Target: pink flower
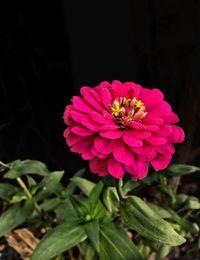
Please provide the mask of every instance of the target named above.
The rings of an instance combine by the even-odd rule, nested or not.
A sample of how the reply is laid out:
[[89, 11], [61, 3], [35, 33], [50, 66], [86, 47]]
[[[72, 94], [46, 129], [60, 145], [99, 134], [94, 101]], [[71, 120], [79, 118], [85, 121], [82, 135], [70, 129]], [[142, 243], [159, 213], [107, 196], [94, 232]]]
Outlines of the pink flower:
[[142, 179], [148, 174], [148, 165], [150, 162], [156, 171], [163, 170], [169, 165], [172, 155], [175, 151], [172, 144], [183, 142], [184, 138], [184, 132], [180, 127], [172, 124], [179, 122], [179, 120], [176, 114], [172, 112], [170, 105], [165, 101], [162, 93], [157, 89], [150, 90], [142, 87], [132, 82], [121, 83], [120, 81], [114, 80], [111, 85], [109, 82], [103, 82], [96, 87], [92, 88], [88, 87], [82, 87], [80, 91], [82, 97], [76, 96], [72, 97], [72, 104], [67, 106], [64, 115], [64, 120], [68, 127], [63, 134], [67, 143], [70, 147], [71, 151], [81, 154], [82, 158], [90, 161], [90, 171], [104, 177], [109, 174], [117, 178], [122, 178], [126, 171], [130, 173], [133, 179]]

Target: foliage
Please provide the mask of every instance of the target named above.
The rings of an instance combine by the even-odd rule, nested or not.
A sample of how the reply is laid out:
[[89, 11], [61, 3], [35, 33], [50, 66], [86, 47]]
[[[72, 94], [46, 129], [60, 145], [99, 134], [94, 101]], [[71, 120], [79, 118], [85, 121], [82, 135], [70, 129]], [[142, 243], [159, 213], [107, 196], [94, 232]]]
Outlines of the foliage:
[[[84, 169], [77, 172], [66, 187], [62, 182], [64, 171], [49, 172], [47, 166], [41, 162], [30, 160], [17, 160], [8, 164], [1, 163], [0, 170], [5, 182], [0, 183], [0, 198], [3, 208], [0, 218], [0, 235], [2, 236], [20, 226], [35, 227], [45, 227], [46, 233], [42, 238], [32, 256], [32, 260], [42, 259], [47, 260], [59, 256], [64, 259], [73, 255], [80, 259], [120, 260], [137, 259], [148, 259], [151, 253], [155, 251], [157, 260], [161, 259], [169, 253], [172, 247], [182, 245], [194, 234], [199, 234], [199, 222], [198, 217], [200, 206], [199, 198], [185, 194], [175, 194], [169, 185], [169, 181], [172, 177], [195, 173], [199, 168], [194, 166], [173, 164], [168, 169], [162, 172], [149, 174], [147, 178], [138, 182], [130, 180], [126, 181], [123, 186], [116, 186], [114, 181], [106, 177], [97, 183], [92, 182], [83, 177]], [[156, 196], [140, 198], [139, 194], [143, 188], [148, 189], [152, 187], [156, 188]], [[200, 246], [198, 241], [196, 247]]]

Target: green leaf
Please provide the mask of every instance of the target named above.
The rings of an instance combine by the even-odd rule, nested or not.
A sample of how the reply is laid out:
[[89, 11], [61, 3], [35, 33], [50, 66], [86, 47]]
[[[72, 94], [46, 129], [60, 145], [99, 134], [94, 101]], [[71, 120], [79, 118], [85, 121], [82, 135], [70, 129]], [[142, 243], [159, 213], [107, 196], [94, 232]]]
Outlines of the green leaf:
[[193, 222], [190, 221], [185, 219], [181, 218], [179, 222], [178, 223], [184, 231], [188, 232], [195, 233], [199, 232], [199, 227], [197, 223]]
[[100, 180], [94, 187], [90, 193], [89, 197], [86, 199], [85, 203], [86, 207], [90, 210], [89, 211], [93, 212], [96, 207], [99, 200], [100, 195], [102, 191], [104, 185], [103, 184]]
[[184, 208], [187, 209], [200, 209], [200, 202], [198, 198], [193, 196], [189, 196], [185, 202]]
[[152, 210], [154, 212], [160, 216], [162, 218], [167, 219], [172, 218], [172, 216], [170, 212], [166, 209], [164, 209], [164, 208], [157, 205], [153, 203], [147, 202], [147, 204]]
[[64, 172], [65, 171], [57, 171], [49, 173], [49, 175], [45, 177], [41, 183], [40, 182], [39, 189], [43, 189], [42, 190], [38, 192], [36, 196], [39, 200], [47, 197], [56, 191], [59, 185], [59, 183], [63, 176]]
[[153, 211], [151, 209], [143, 200], [136, 196], [130, 196], [126, 201], [121, 207], [121, 216], [124, 222], [132, 229], [136, 231], [141, 235], [151, 240], [159, 241], [159, 242], [173, 246], [182, 245], [186, 240], [178, 234], [172, 227], [169, 223], [164, 220], [157, 214]]
[[4, 178], [13, 179], [15, 179], [23, 175], [30, 174], [34, 174], [42, 176], [47, 176], [49, 173], [48, 169], [45, 164], [39, 161], [33, 160], [28, 160], [28, 159], [23, 161], [19, 160], [13, 161], [13, 162], [9, 164], [10, 168], [11, 169], [7, 171], [5, 175], [4, 173]]
[[73, 207], [77, 213], [80, 218], [81, 219], [85, 221], [90, 221], [92, 217], [90, 215], [90, 220], [89, 217], [89, 213], [90, 213], [88, 208], [86, 207], [85, 203], [85, 199], [80, 197], [81, 196], [77, 196], [73, 195], [75, 196], [70, 196], [70, 201], [73, 206]]
[[172, 164], [167, 168], [167, 172], [168, 171], [170, 172], [170, 176], [179, 176], [186, 175], [192, 173], [194, 173], [200, 171], [200, 168], [195, 166], [182, 164]]
[[114, 213], [118, 211], [119, 209], [120, 204], [119, 201], [119, 197], [117, 193], [116, 188], [112, 187], [109, 187], [105, 188], [105, 189], [103, 193], [103, 198], [102, 198], [105, 205], [109, 212]]
[[19, 189], [13, 185], [12, 185], [8, 183], [0, 183], [0, 198], [4, 200], [8, 200], [7, 201], [11, 199], [12, 196], [18, 192], [19, 192]]
[[54, 209], [59, 206], [62, 202], [63, 201], [59, 198], [57, 197], [55, 198], [43, 200], [45, 201], [41, 204], [40, 205], [41, 208], [45, 211], [49, 211]]
[[31, 260], [37, 260], [39, 259], [44, 260], [48, 260], [66, 251], [80, 243], [84, 241], [87, 237], [85, 232], [83, 226], [74, 226], [70, 224], [72, 223], [65, 223], [58, 226], [46, 234], [40, 242], [34, 252], [31, 258]]
[[[65, 190], [66, 194], [71, 195], [73, 194], [76, 187], [76, 185], [72, 182], [70, 182]], [[82, 169], [81, 169], [74, 174], [74, 177], [81, 177], [85, 171], [85, 168], [84, 168]]]
[[20, 203], [16, 204], [3, 213], [0, 217], [0, 236], [2, 236], [8, 232], [9, 232], [15, 228], [20, 225], [28, 218], [29, 218], [32, 213], [34, 209], [34, 205], [32, 200], [27, 200], [22, 204]]
[[56, 214], [58, 222], [60, 223], [63, 222], [69, 222], [69, 220], [72, 224], [75, 223], [76, 223], [81, 220], [80, 219], [77, 214], [77, 213], [72, 204], [70, 200], [71, 199], [66, 199], [60, 203], [54, 210]]
[[83, 242], [80, 244], [80, 246], [83, 253], [84, 251], [84, 260], [96, 260], [97, 258], [95, 256], [95, 251], [91, 245], [87, 242], [87, 240]]
[[167, 245], [161, 245], [156, 255], [156, 260], [163, 260], [164, 257], [168, 255], [171, 249], [171, 246]]
[[29, 188], [33, 187], [37, 185], [36, 181], [30, 176], [27, 175], [26, 178], [27, 176], [27, 180]]
[[89, 196], [89, 195], [94, 187], [95, 187], [95, 183], [88, 180], [84, 178], [80, 177], [74, 177], [70, 179], [72, 183], [73, 183], [83, 192], [88, 196]]
[[88, 238], [95, 250], [99, 253], [100, 251], [99, 234], [99, 224], [98, 220], [95, 220], [91, 221], [84, 225], [86, 234], [87, 234]]
[[125, 231], [120, 227], [111, 222], [107, 222], [107, 223], [100, 227], [100, 260], [124, 260], [133, 259], [142, 260], [143, 258], [137, 247], [129, 237]]
[[174, 204], [173, 202], [173, 206], [175, 209], [179, 208], [184, 204], [188, 197], [188, 195], [184, 194], [177, 194], [175, 197]]
[[137, 188], [142, 185], [141, 181], [137, 182], [139, 181], [134, 181], [131, 179], [129, 180], [125, 183], [123, 187], [123, 192], [125, 196], [128, 192], [129, 192]]

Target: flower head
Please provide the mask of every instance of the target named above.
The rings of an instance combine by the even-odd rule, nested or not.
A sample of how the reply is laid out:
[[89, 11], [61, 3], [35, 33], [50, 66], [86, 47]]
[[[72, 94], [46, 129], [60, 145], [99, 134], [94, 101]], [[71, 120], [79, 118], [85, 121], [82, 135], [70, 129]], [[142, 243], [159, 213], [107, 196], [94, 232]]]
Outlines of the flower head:
[[104, 177], [109, 174], [117, 178], [122, 178], [126, 171], [130, 173], [133, 179], [142, 179], [147, 175], [149, 162], [153, 166], [156, 171], [165, 169], [170, 162], [172, 155], [175, 151], [173, 143], [181, 143], [184, 139], [184, 132], [180, 127], [172, 124], [179, 122], [179, 120], [176, 114], [172, 112], [170, 105], [165, 101], [162, 93], [157, 89], [150, 90], [142, 87], [132, 82], [125, 82], [124, 84], [116, 80], [111, 83], [107, 82], [103, 82], [94, 88], [86, 87], [82, 87], [80, 91], [82, 97], [76, 96], [72, 97], [72, 104], [67, 106], [64, 115], [64, 120], [68, 127], [63, 134], [67, 143], [70, 147], [71, 151], [81, 154], [82, 158], [90, 161], [90, 171]]

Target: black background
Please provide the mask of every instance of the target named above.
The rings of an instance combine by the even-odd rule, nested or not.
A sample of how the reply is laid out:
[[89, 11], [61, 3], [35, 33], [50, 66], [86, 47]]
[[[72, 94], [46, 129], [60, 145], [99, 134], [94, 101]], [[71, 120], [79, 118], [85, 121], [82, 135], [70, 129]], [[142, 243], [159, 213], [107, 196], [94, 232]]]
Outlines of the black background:
[[77, 155], [70, 152], [63, 137], [65, 126], [62, 118], [65, 107], [70, 101], [72, 95], [79, 93], [79, 88], [83, 85], [94, 86], [104, 80], [110, 81], [117, 79], [124, 81], [134, 81], [145, 87], [162, 89], [166, 99], [180, 118], [180, 125], [184, 128], [186, 135], [185, 143], [178, 145], [174, 161], [199, 165], [200, 149], [199, 126], [200, 74], [200, 0], [175, 0], [161, 1], [157, 0], [107, 1], [71, 1], [63, 0], [57, 1], [21, 0], [15, 1], [7, 0], [0, 2], [0, 17], [1, 21], [0, 36], [1, 45], [0, 50], [0, 157], [2, 161], [8, 162], [18, 158], [23, 159], [28, 158], [42, 160], [52, 169], [65, 169], [71, 174], [79, 168], [88, 164]]

